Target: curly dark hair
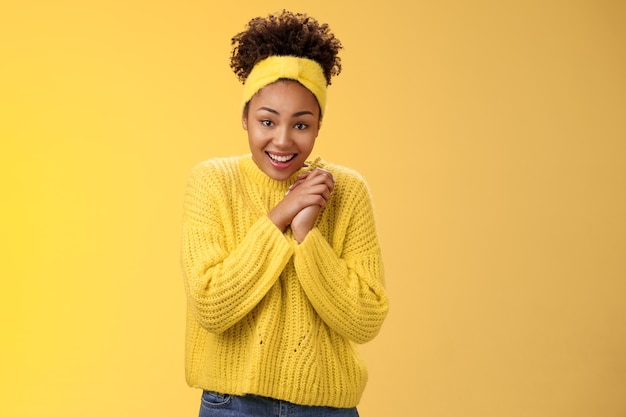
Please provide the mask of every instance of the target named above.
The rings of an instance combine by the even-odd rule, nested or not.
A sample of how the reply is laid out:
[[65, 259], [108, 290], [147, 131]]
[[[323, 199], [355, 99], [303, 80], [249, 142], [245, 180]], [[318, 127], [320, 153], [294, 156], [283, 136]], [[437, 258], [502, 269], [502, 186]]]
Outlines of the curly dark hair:
[[343, 47], [341, 43], [330, 30], [328, 24], [321, 24], [315, 19], [303, 13], [296, 13], [284, 10], [279, 14], [270, 14], [267, 18], [258, 17], [251, 19], [248, 23], [245, 30], [234, 36], [231, 41], [232, 51], [230, 66], [240, 81], [244, 83], [256, 63], [270, 56], [279, 55], [288, 55], [306, 58], [316, 61], [323, 69], [327, 84], [331, 85], [331, 77], [338, 75], [341, 71], [341, 61], [337, 54]]

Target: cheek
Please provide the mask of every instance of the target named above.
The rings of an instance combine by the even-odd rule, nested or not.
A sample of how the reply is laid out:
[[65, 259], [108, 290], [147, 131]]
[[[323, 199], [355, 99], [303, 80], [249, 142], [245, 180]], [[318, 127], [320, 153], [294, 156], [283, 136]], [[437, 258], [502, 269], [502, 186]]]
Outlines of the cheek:
[[247, 132], [248, 136], [248, 140], [250, 148], [255, 149], [261, 148], [265, 147], [266, 143], [266, 141], [260, 132], [256, 131], [254, 130], [256, 129], [248, 129]]
[[314, 147], [316, 139], [316, 136], [312, 136], [307, 138], [300, 143], [300, 147], [301, 151], [305, 151], [310, 153]]

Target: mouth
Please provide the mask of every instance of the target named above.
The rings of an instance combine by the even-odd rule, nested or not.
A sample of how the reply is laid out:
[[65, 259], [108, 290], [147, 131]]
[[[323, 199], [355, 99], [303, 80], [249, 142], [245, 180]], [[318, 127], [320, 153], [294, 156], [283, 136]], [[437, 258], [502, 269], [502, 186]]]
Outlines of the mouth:
[[284, 155], [274, 153], [266, 152], [265, 152], [268, 156], [270, 160], [274, 165], [281, 166], [288, 165], [290, 161], [291, 161], [298, 155], [296, 154], [282, 154]]

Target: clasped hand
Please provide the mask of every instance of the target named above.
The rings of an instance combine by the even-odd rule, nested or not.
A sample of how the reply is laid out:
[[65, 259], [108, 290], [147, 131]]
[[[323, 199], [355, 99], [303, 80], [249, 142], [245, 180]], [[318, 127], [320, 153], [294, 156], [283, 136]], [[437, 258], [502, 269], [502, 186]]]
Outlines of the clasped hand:
[[284, 199], [273, 208], [268, 214], [269, 217], [280, 230], [284, 231], [290, 225], [295, 239], [300, 243], [302, 242], [308, 233], [313, 227], [320, 211], [328, 203], [334, 187], [334, 177], [327, 171], [316, 167], [314, 170], [299, 175], [296, 181], [289, 189]]

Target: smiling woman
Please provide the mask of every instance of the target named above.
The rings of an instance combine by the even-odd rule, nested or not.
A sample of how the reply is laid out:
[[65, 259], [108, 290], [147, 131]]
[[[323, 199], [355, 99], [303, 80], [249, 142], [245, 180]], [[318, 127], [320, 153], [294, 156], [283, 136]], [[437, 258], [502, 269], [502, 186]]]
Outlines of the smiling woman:
[[[304, 172], [323, 167], [336, 178], [331, 197], [305, 241], [328, 229], [335, 217], [325, 213], [363, 193], [316, 155], [358, 169], [371, 187], [392, 308], [374, 342], [358, 348], [367, 365], [369, 381], [357, 409], [362, 416], [566, 417], [626, 416], [626, 192], [626, 1], [385, 1], [358, 7], [350, 1], [242, 1], [225, 8], [220, 1], [3, 1], [0, 7], [0, 328], [0, 416], [25, 417], [197, 416], [200, 393], [182, 383], [185, 300], [180, 269], [181, 197], [190, 167], [201, 159], [248, 153], [247, 132], [241, 129], [242, 88], [229, 68], [230, 39], [250, 18], [280, 7], [306, 7], [308, 12], [330, 24], [343, 43], [341, 76], [332, 79], [321, 129]], [[303, 332], [292, 319], [307, 306], [284, 288], [281, 295], [290, 317], [267, 332], [268, 297], [239, 325], [251, 353], [222, 356], [206, 339], [228, 340], [223, 328], [233, 325], [225, 313], [223, 323], [190, 310], [202, 326], [196, 333], [198, 346], [189, 348], [193, 385], [212, 386], [202, 365], [233, 375], [233, 367], [248, 369], [239, 380], [249, 392], [252, 381], [269, 381], [305, 370], [275, 397], [309, 389], [307, 381], [335, 381], [338, 392], [350, 389], [339, 372], [306, 354], [323, 333]], [[227, 159], [208, 162], [197, 171], [217, 167], [197, 180], [212, 200], [197, 206], [204, 222], [196, 225], [189, 209], [185, 229], [215, 226], [215, 251], [205, 266], [208, 273], [235, 248], [235, 234], [250, 231], [250, 239], [270, 240], [260, 229], [234, 229], [233, 222], [216, 222], [244, 207], [262, 218], [274, 192], [280, 202], [289, 188], [265, 175], [250, 158], [243, 156], [235, 182], [227, 181]], [[267, 268], [252, 251], [223, 266], [244, 293], [260, 289], [258, 281], [241, 281], [241, 268]], [[324, 280], [316, 288], [303, 273], [300, 287], [314, 295], [324, 289], [329, 301], [345, 296]], [[277, 335], [291, 335], [272, 366], [258, 368], [276, 348]], [[361, 341], [370, 334], [357, 322], [336, 333]], [[274, 45], [273, 41], [248, 47], [250, 66]], [[353, 249], [360, 243], [352, 237], [341, 246], [338, 233], [346, 225], [331, 224], [338, 237], [331, 247]], [[318, 309], [325, 322], [337, 323], [341, 315]], [[295, 247], [294, 220], [282, 236]], [[329, 255], [319, 270], [324, 273], [337, 260]], [[318, 349], [330, 358], [334, 342]], [[357, 299], [359, 287], [342, 287]], [[213, 278], [205, 289], [225, 282]]]
[[248, 133], [249, 144], [253, 160], [265, 174], [274, 179], [282, 181], [287, 180], [298, 170], [304, 166], [313, 149], [320, 126], [319, 119], [319, 107], [314, 95], [300, 84], [294, 81], [284, 80], [267, 86], [262, 89], [252, 98], [242, 118], [243, 127]]
[[354, 344], [370, 341], [379, 332], [388, 310], [381, 255], [368, 188], [360, 175], [349, 169], [317, 159], [309, 161], [319, 131], [331, 75], [340, 73], [338, 53], [342, 46], [327, 27], [305, 14], [284, 13], [251, 20], [246, 30], [233, 38], [232, 68], [244, 84], [242, 126], [247, 132], [251, 155], [211, 159], [195, 167], [190, 178], [184, 205], [183, 244], [183, 265], [188, 305], [186, 349], [186, 382], [203, 390], [200, 416], [262, 416], [279, 414], [293, 416], [359, 416], [356, 408], [365, 387], [367, 372]]

